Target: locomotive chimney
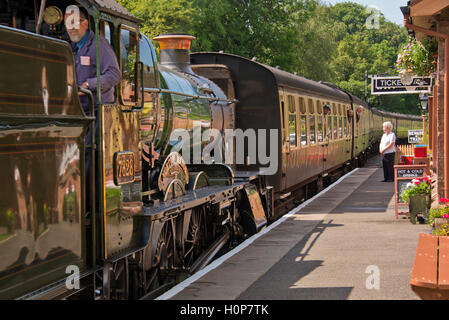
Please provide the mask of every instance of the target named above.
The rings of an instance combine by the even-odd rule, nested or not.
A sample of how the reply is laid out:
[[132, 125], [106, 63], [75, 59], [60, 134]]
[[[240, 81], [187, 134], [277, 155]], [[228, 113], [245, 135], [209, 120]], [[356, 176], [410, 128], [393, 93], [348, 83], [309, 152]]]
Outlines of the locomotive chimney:
[[168, 67], [172, 69], [186, 72], [193, 73], [190, 66], [190, 49], [191, 43], [195, 38], [194, 36], [177, 34], [169, 34], [165, 35], [162, 35], [152, 38], [158, 42], [160, 49], [160, 64]]

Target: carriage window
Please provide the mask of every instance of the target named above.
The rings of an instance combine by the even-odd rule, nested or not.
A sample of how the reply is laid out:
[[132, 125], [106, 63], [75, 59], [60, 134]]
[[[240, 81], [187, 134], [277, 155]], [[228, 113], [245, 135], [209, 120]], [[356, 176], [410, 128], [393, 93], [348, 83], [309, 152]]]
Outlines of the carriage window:
[[327, 116], [327, 136], [329, 140], [332, 139], [332, 116], [328, 115], [330, 116]]
[[301, 116], [300, 119], [300, 132], [301, 146], [306, 146], [307, 144], [307, 129], [306, 120], [306, 116]]
[[289, 137], [290, 145], [296, 147], [297, 145], [296, 126], [296, 115], [294, 114], [290, 114], [289, 117]]
[[314, 103], [312, 99], [309, 99], [309, 112], [310, 114], [314, 114], [315, 112], [315, 108]]
[[290, 113], [296, 113], [296, 109], [294, 97], [290, 95], [288, 95], [288, 108]]
[[[281, 101], [281, 111], [282, 123], [282, 127], [284, 133], [285, 131], [285, 108], [284, 101]], [[280, 98], [283, 99], [283, 97]]]
[[323, 111], [322, 105], [320, 101], [321, 100], [317, 100], [316, 103], [317, 113], [321, 115]]
[[338, 125], [339, 133], [339, 138], [343, 138], [343, 132], [342, 117], [338, 117], [339, 121], [339, 127]]
[[315, 131], [315, 117], [316, 116], [313, 115], [309, 116], [309, 124], [310, 132], [309, 130], [310, 136], [310, 143], [311, 145], [316, 144]]
[[323, 142], [323, 117], [321, 116], [317, 116], [317, 134], [318, 142]]
[[343, 118], [344, 132], [344, 136], [347, 137], [348, 135], [347, 126], [347, 122], [345, 118]]
[[128, 104], [132, 104], [137, 101], [136, 86], [137, 57], [137, 48], [138, 40], [137, 33], [131, 30], [122, 28], [121, 31], [121, 47], [120, 45], [121, 65], [122, 78], [121, 82], [122, 94], [123, 103]]
[[333, 118], [334, 121], [332, 122], [334, 123], [333, 130], [333, 137], [334, 139], [338, 139], [338, 118], [339, 117], [335, 116]]
[[306, 113], [305, 99], [303, 97], [299, 97], [299, 109], [302, 114]]

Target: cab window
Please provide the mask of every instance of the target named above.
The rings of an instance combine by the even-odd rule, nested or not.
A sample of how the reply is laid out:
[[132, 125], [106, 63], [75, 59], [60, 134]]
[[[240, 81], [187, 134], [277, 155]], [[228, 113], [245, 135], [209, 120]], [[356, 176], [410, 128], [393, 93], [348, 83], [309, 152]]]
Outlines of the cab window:
[[142, 37], [140, 40], [140, 49], [139, 54], [140, 62], [142, 62], [143, 68], [142, 73], [143, 71], [143, 86], [146, 88], [155, 88], [157, 87], [155, 71], [154, 62], [155, 59], [153, 47], [151, 46], [150, 41], [146, 36], [142, 35]]
[[125, 104], [135, 104], [137, 101], [136, 82], [137, 66], [137, 52], [138, 38], [137, 33], [133, 30], [126, 28], [122, 27], [120, 34], [120, 64], [122, 76], [121, 84], [121, 88], [122, 102]]
[[111, 28], [109, 22], [105, 21], [100, 21], [100, 35], [106, 39], [109, 43], [111, 45], [112, 45], [111, 38]]

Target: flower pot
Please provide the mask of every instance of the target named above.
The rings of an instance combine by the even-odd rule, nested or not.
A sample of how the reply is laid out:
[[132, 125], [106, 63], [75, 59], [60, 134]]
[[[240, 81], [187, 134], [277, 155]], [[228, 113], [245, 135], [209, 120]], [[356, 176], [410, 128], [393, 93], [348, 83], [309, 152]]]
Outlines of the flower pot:
[[417, 195], [413, 195], [409, 196], [409, 205], [410, 221], [412, 224], [416, 224], [416, 219], [417, 215], [421, 213], [425, 215], [427, 213], [428, 207], [428, 195], [426, 194], [415, 194]]

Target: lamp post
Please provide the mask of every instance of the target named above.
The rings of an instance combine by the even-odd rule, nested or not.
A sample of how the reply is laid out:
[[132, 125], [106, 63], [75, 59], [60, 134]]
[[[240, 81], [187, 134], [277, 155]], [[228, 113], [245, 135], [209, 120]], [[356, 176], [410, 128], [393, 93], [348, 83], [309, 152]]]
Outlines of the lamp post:
[[422, 110], [423, 128], [423, 143], [426, 143], [426, 112], [428, 104], [428, 98], [427, 94], [424, 93], [419, 96], [419, 98]]
[[427, 94], [423, 93], [425, 94], [421, 94], [419, 97], [423, 113], [424, 115], [427, 109], [428, 103], [428, 98]]

